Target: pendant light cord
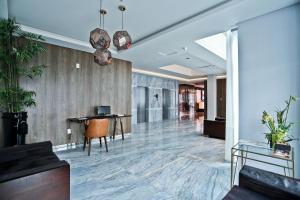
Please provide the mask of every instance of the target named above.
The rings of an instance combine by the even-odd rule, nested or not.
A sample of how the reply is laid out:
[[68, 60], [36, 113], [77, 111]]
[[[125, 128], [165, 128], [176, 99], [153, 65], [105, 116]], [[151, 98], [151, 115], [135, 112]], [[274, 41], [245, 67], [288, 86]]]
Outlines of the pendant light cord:
[[103, 13], [103, 24], [102, 22], [103, 26], [103, 30], [104, 28], [104, 19], [105, 15]]
[[123, 17], [124, 19], [123, 15], [124, 11], [122, 11], [122, 31], [123, 29], [123, 22], [124, 20]]
[[99, 12], [100, 14], [100, 24], [99, 24], [101, 29], [102, 25], [102, 16], [101, 12], [102, 6], [102, 0], [100, 0], [100, 6], [99, 4], [100, 8]]

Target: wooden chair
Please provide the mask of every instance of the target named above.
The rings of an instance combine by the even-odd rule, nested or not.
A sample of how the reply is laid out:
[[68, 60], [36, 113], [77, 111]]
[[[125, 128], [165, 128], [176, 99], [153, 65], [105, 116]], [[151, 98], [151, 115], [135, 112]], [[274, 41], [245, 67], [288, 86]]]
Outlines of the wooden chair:
[[108, 135], [108, 130], [109, 120], [107, 119], [92, 119], [87, 122], [87, 128], [85, 132], [83, 150], [85, 150], [86, 144], [87, 143], [89, 144], [88, 151], [88, 156], [90, 156], [91, 144], [91, 140], [95, 138], [99, 138], [100, 143], [100, 147], [102, 147], [101, 138], [105, 138], [104, 139], [106, 150], [106, 152], [108, 152], [106, 136]]

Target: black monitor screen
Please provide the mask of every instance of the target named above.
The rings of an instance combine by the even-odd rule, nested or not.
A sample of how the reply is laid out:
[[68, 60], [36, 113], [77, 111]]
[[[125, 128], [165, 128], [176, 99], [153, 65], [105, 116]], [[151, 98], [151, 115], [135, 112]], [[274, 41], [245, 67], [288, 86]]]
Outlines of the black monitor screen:
[[110, 106], [97, 106], [96, 109], [96, 114], [98, 115], [102, 115], [111, 114]]

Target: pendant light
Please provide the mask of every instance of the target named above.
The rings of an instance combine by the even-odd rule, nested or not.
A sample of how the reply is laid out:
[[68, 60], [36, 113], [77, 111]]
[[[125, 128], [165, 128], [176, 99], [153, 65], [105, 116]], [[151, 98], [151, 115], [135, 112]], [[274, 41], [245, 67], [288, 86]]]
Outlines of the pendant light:
[[94, 59], [95, 63], [99, 64], [100, 66], [104, 66], [112, 63], [112, 57], [111, 52], [107, 49], [104, 50], [98, 49], [94, 52]]
[[94, 61], [101, 66], [105, 66], [106, 65], [111, 64], [112, 60], [111, 52], [108, 49], [110, 45], [111, 41], [111, 39], [107, 32], [104, 29], [104, 17], [107, 13], [107, 11], [103, 9], [102, 8], [102, 0], [100, 0], [100, 28], [97, 28], [90, 32], [90, 42], [93, 48], [97, 49], [94, 53]]
[[114, 35], [113, 36], [113, 43], [115, 47], [119, 50], [124, 50], [130, 48], [132, 43], [132, 40], [129, 34], [126, 30], [123, 30], [124, 21], [124, 17], [123, 14], [125, 10], [126, 12], [126, 7], [124, 5], [120, 5], [118, 8], [122, 13], [122, 30], [120, 31], [116, 31]]
[[[103, 50], [109, 48], [111, 40], [111, 39], [108, 33], [104, 29], [104, 17], [107, 13], [107, 11], [103, 9], [102, 8], [102, 0], [100, 0], [100, 28], [97, 28], [90, 32], [90, 37], [89, 41], [93, 48], [97, 49], [101, 49]], [[102, 22], [103, 19], [103, 24]]]

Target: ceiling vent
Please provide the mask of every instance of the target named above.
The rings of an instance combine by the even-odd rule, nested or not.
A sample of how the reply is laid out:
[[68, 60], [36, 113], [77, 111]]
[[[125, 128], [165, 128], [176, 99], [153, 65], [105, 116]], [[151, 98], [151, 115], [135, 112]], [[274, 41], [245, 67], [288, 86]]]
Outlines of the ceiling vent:
[[211, 75], [216, 74], [214, 75], [221, 74], [222, 74], [226, 71], [214, 65], [205, 65], [207, 66], [202, 66], [196, 67], [197, 71], [198, 71], [207, 75]]
[[161, 69], [172, 72], [179, 74], [194, 77], [192, 76], [197, 76], [201, 75], [201, 73], [188, 67], [183, 66], [175, 64], [171, 65], [165, 66], [164, 67], [160, 67], [160, 69]]
[[170, 56], [178, 54], [178, 51], [173, 50], [175, 51], [163, 52], [158, 52], [159, 55], [164, 56]]

